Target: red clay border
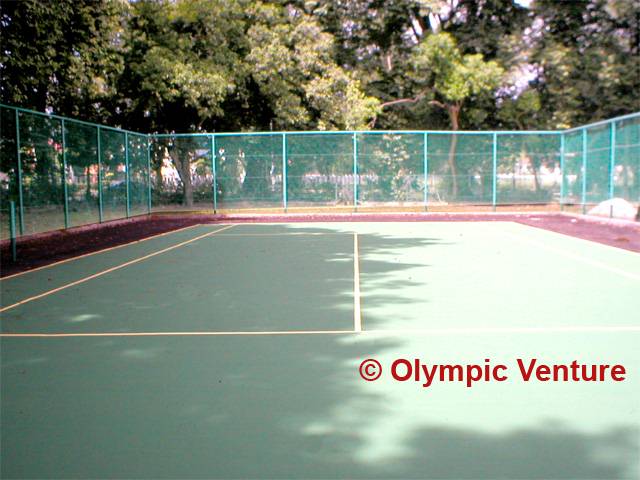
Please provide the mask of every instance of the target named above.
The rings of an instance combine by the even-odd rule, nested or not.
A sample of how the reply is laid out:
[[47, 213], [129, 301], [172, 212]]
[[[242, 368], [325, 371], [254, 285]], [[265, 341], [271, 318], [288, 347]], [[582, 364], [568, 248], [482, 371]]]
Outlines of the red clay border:
[[216, 223], [323, 222], [434, 222], [511, 221], [568, 235], [640, 253], [640, 222], [620, 221], [559, 213], [368, 213], [235, 214], [223, 215], [201, 214], [156, 214], [103, 224], [52, 232], [21, 238], [18, 242], [18, 261], [12, 262], [9, 242], [5, 240], [0, 245], [1, 277], [7, 276], [80, 255], [146, 238], [150, 236], [201, 223]]

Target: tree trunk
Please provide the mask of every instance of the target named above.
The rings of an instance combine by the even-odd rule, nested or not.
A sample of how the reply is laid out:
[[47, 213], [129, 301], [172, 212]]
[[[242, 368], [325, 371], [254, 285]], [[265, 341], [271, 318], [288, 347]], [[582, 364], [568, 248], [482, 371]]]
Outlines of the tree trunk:
[[162, 192], [164, 185], [163, 177], [162, 173], [163, 163], [163, 157], [160, 162], [156, 164], [155, 168], [156, 172], [156, 189], [158, 193]]
[[190, 166], [191, 162], [188, 152], [183, 152], [180, 159], [178, 170], [183, 184], [183, 204], [188, 207], [193, 207], [193, 190], [191, 178], [191, 170]]
[[268, 195], [269, 186], [270, 170], [271, 165], [270, 160], [257, 157], [247, 157], [246, 152], [242, 158], [246, 176], [242, 188], [249, 198], [254, 198], [257, 200], [265, 199], [265, 195]]
[[[448, 162], [452, 178], [452, 194], [454, 198], [457, 197], [459, 191], [457, 175], [457, 167], [455, 158], [457, 146], [457, 135], [453, 134], [450, 145], [448, 157]], [[459, 122], [460, 104], [455, 104], [453, 105], [447, 105], [447, 111], [451, 120], [452, 130], [455, 131], [459, 130]]]
[[[530, 163], [532, 167], [534, 178], [534, 191], [537, 196], [540, 189], [540, 185], [538, 175], [538, 171], [540, 166], [538, 161], [536, 158], [536, 154], [535, 152], [530, 155]], [[525, 144], [523, 147], [523, 153], [525, 157], [529, 154]]]
[[183, 186], [183, 205], [189, 207], [193, 207], [193, 190], [191, 178], [191, 170], [190, 166], [191, 162], [189, 149], [187, 148], [171, 147], [169, 152], [177, 171]]
[[183, 201], [185, 206], [189, 207], [193, 207], [193, 189], [191, 179], [190, 164], [191, 163], [187, 161], [186, 169], [183, 173], [182, 178], [184, 190], [184, 197]]
[[92, 196], [91, 191], [91, 167], [87, 166], [85, 172], [86, 170], [86, 188], [85, 197], [86, 201], [91, 201]]

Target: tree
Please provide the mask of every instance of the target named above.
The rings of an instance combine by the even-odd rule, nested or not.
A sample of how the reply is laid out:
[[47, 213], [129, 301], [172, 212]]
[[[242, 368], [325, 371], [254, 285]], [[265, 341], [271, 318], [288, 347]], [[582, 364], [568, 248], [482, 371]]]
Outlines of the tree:
[[[384, 103], [415, 95], [416, 86], [411, 78], [411, 57], [416, 46], [432, 33], [445, 32], [452, 34], [462, 54], [482, 54], [485, 60], [495, 60], [508, 70], [521, 60], [520, 49], [504, 47], [519, 47], [522, 34], [531, 21], [529, 11], [512, 0], [458, 0], [454, 2], [443, 0], [364, 0], [356, 2], [324, 1], [305, 2], [301, 0], [295, 4], [302, 4], [336, 39], [336, 58], [357, 76], [367, 93]], [[381, 128], [442, 128], [450, 123], [447, 115], [423, 102], [417, 102], [403, 108], [386, 109], [377, 116], [376, 125]], [[470, 98], [466, 103], [465, 124], [477, 128], [494, 126], [496, 102], [486, 98]]]
[[0, 9], [3, 48], [0, 57], [0, 95], [2, 102], [42, 111], [53, 111], [62, 115], [77, 116], [101, 122], [108, 122], [113, 118], [111, 100], [116, 93], [114, 88], [122, 67], [121, 43], [119, 39], [123, 29], [122, 19], [127, 7], [126, 3], [106, 0], [94, 1], [84, 0], [48, 2], [27, 0], [18, 2], [1, 2]]
[[[242, 14], [238, 3], [196, 0], [185, 0], [177, 2], [143, 0], [133, 4], [125, 44], [125, 68], [118, 82], [120, 97], [118, 104], [123, 123], [139, 130], [164, 133], [189, 130], [193, 132], [203, 131], [206, 125], [211, 125], [215, 118], [224, 116], [223, 104], [229, 94], [235, 91], [239, 76], [236, 71], [238, 59], [234, 39], [243, 31]], [[167, 143], [162, 151], [154, 156], [157, 170], [166, 153], [170, 156], [181, 180], [184, 205], [193, 206], [192, 166], [198, 157], [198, 143], [196, 139], [182, 138]]]
[[[0, 96], [2, 103], [105, 123], [114, 123], [113, 99], [116, 94], [115, 85], [123, 64], [120, 37], [124, 27], [122, 20], [128, 7], [126, 3], [106, 0], [88, 0], [45, 2], [26, 0], [0, 3], [0, 23], [2, 48], [0, 54]], [[63, 192], [61, 158], [61, 128], [60, 121], [24, 115], [21, 122], [22, 141], [21, 146], [25, 199], [33, 206], [40, 202], [63, 203]], [[4, 147], [1, 170], [10, 174], [9, 190], [16, 194], [15, 156], [7, 156]], [[67, 124], [68, 139], [75, 143], [74, 147], [89, 153], [88, 142], [73, 135], [73, 125]], [[68, 158], [69, 166], [88, 163], [89, 154], [77, 159], [73, 154]], [[2, 132], [2, 143], [15, 134], [5, 125]], [[89, 176], [87, 175], [86, 197], [90, 196]], [[3, 109], [5, 115], [11, 111]], [[15, 128], [12, 118], [11, 129]]]
[[[259, 92], [273, 113], [273, 124], [276, 128], [289, 129], [316, 129], [320, 130], [357, 129], [364, 127], [369, 119], [377, 113], [378, 102], [374, 97], [366, 96], [354, 75], [337, 64], [334, 58], [335, 49], [333, 36], [323, 30], [314, 17], [293, 6], [282, 6], [257, 2], [250, 11], [251, 25], [247, 32], [249, 51], [246, 57], [247, 68], [251, 73], [251, 80], [258, 86]], [[259, 161], [246, 163], [246, 177], [244, 189], [252, 193], [263, 189], [268, 180]], [[296, 187], [290, 182], [291, 189]]]
[[258, 85], [261, 93], [267, 98], [275, 116], [275, 125], [279, 127], [330, 129], [354, 129], [363, 127], [376, 112], [378, 100], [364, 94], [357, 79], [349, 72], [340, 67], [334, 60], [334, 40], [332, 35], [324, 31], [313, 17], [294, 7], [284, 7], [258, 2], [251, 11], [252, 24], [247, 33], [250, 49], [246, 59], [252, 73], [252, 78]]
[[531, 57], [539, 72], [534, 86], [540, 95], [545, 124], [537, 127], [562, 128], [640, 110], [640, 99], [637, 94], [640, 89], [640, 5], [636, 2], [617, 0], [579, 0], [571, 2], [556, 2], [548, 0], [539, 0], [533, 3], [536, 27], [531, 35], [532, 50]]
[[[465, 102], [472, 98], [494, 93], [500, 83], [504, 70], [494, 61], [485, 61], [481, 54], [472, 54], [462, 55], [453, 37], [447, 33], [437, 33], [429, 36], [415, 49], [411, 59], [413, 67], [412, 74], [418, 90], [414, 97], [399, 99], [383, 103], [380, 108], [385, 108], [406, 103], [413, 104], [429, 97], [428, 103], [438, 107], [447, 112], [452, 130], [459, 130], [461, 110]], [[453, 135], [450, 145], [448, 161], [452, 177], [454, 197], [458, 193], [457, 170], [455, 159], [457, 136]]]

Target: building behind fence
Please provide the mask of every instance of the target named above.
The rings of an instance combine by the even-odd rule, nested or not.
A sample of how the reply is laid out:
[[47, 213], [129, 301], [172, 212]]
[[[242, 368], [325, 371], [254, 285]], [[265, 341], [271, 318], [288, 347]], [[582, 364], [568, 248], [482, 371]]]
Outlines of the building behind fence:
[[314, 207], [348, 207], [353, 209], [374, 206], [448, 209], [461, 205], [577, 205], [583, 208], [617, 196], [634, 203], [640, 202], [640, 112], [564, 131], [494, 131], [490, 132], [400, 131], [237, 133], [148, 135], [3, 105], [0, 109], [0, 190], [2, 238], [9, 237], [10, 205], [15, 205], [17, 235], [25, 235], [167, 210], [211, 210]]

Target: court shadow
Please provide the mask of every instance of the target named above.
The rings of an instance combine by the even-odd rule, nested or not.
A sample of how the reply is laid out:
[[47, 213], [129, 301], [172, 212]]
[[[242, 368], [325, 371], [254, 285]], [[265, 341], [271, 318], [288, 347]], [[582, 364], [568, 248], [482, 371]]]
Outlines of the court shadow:
[[[482, 412], [487, 400], [461, 392], [438, 396], [390, 381], [366, 382], [359, 375], [359, 364], [365, 359], [407, 355], [417, 344], [404, 337], [333, 334], [37, 338], [1, 338], [2, 478], [488, 478], [634, 478], [638, 464], [638, 428], [630, 421], [601, 428], [597, 433], [585, 433], [556, 421], [527, 428], [502, 425], [498, 428], [456, 428], [465, 407]], [[409, 271], [430, 266], [403, 260], [402, 251], [439, 245], [439, 238], [407, 238], [370, 234], [362, 245], [362, 267], [374, 273], [369, 286], [376, 294], [363, 297], [363, 304], [402, 308], [419, 297], [403, 295], [405, 289], [424, 286], [424, 279], [412, 279]], [[324, 315], [342, 316], [353, 289], [351, 269], [330, 269], [322, 292]], [[349, 259], [354, 254], [348, 241], [324, 257], [323, 262]], [[143, 294], [128, 309], [158, 309]], [[371, 310], [366, 321], [382, 325], [388, 318]], [[461, 348], [457, 340], [436, 339], [453, 352]], [[502, 419], [499, 408], [488, 413], [487, 424]], [[526, 397], [520, 400], [523, 411], [536, 406]], [[504, 402], [496, 391], [490, 401]]]
[[[614, 427], [590, 434], [552, 424], [496, 432], [424, 424], [414, 416], [431, 405], [428, 401], [411, 409], [390, 402], [389, 389], [399, 389], [399, 385], [378, 386], [358, 378], [358, 363], [384, 349], [401, 347], [400, 343], [387, 339], [363, 342], [339, 336], [256, 337], [69, 339], [44, 345], [41, 340], [3, 341], [2, 408], [3, 478], [71, 477], [130, 478], [522, 478], [636, 478], [638, 461], [638, 428]], [[446, 424], [446, 418], [434, 419]]]

